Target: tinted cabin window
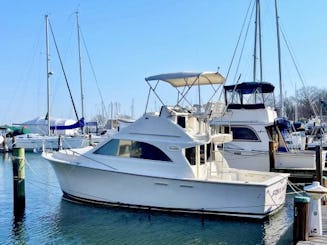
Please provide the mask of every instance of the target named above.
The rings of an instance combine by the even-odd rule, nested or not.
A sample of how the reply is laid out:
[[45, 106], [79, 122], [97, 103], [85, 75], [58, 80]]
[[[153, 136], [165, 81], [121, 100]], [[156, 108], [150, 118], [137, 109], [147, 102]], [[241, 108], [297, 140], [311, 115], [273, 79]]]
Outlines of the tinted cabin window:
[[138, 158], [151, 160], [166, 161], [171, 161], [171, 159], [162, 151], [158, 148], [154, 146], [147, 143], [135, 141], [113, 139], [94, 152], [96, 154], [125, 157], [128, 158]]
[[259, 140], [255, 132], [249, 128], [245, 127], [233, 127], [231, 128], [233, 135], [233, 139], [236, 140], [254, 141], [259, 141]]
[[186, 126], [186, 118], [183, 116], [178, 116], [177, 119], [177, 124], [181, 126], [183, 128], [187, 127]]
[[196, 154], [195, 154], [196, 152], [195, 147], [191, 147], [193, 148], [186, 148], [185, 151], [185, 155], [187, 159], [191, 165], [196, 165], [196, 156], [195, 158]]
[[103, 155], [107, 155], [116, 156], [118, 152], [119, 142], [119, 140], [117, 139], [113, 139], [111, 140], [96, 151], [94, 153]]
[[142, 142], [138, 142], [132, 141], [132, 145], [138, 149], [138, 150], [134, 152], [138, 153], [134, 155], [131, 155], [131, 157], [146, 159], [152, 160], [167, 161], [171, 161], [169, 157], [166, 154], [156, 147], [147, 143]]
[[224, 128], [223, 132], [226, 134], [230, 133], [230, 127], [226, 126], [224, 126]]

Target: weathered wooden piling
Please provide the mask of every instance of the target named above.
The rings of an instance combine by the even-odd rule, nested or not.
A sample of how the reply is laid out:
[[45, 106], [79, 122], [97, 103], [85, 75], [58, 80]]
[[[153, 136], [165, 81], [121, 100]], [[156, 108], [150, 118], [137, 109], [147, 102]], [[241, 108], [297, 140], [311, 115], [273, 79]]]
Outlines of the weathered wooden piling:
[[58, 150], [57, 148], [58, 151], [63, 149], [62, 144], [62, 138], [60, 134], [58, 137]]
[[294, 199], [294, 214], [293, 235], [293, 244], [297, 244], [298, 241], [308, 241], [309, 237], [309, 210], [310, 198], [308, 197], [300, 196], [296, 196]]
[[323, 175], [322, 160], [321, 153], [322, 155], [321, 148], [320, 146], [316, 146], [315, 149], [316, 166], [316, 175], [317, 181], [321, 184], [319, 185], [323, 185], [322, 181], [323, 179], [322, 180]]
[[[325, 176], [323, 176], [322, 179], [322, 186], [327, 188], [327, 177]], [[322, 204], [323, 205], [327, 205], [327, 196], [326, 196], [322, 197], [321, 205]]]
[[274, 172], [275, 170], [275, 154], [274, 143], [273, 141], [269, 141], [269, 158], [270, 168], [270, 172]]
[[13, 189], [14, 199], [14, 216], [20, 216], [23, 212], [24, 214], [25, 206], [25, 149], [23, 148], [13, 148], [12, 156], [13, 172], [13, 185], [14, 191]]

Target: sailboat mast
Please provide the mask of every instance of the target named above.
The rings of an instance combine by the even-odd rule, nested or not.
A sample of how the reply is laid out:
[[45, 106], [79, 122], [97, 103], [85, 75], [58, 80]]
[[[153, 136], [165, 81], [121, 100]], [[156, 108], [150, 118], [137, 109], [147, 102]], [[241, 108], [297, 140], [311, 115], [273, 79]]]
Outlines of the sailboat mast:
[[[76, 12], [77, 24], [77, 29], [78, 47], [79, 64], [79, 68], [80, 84], [81, 102], [81, 108], [82, 118], [84, 118], [84, 102], [83, 85], [82, 72], [81, 57], [80, 40], [80, 32], [79, 17], [78, 12]], [[82, 129], [82, 130], [84, 134], [84, 126]]]
[[253, 64], [253, 81], [256, 81], [257, 71], [257, 48], [259, 44], [259, 62], [260, 82], [262, 82], [262, 73], [263, 75], [262, 68], [262, 51], [261, 32], [261, 19], [260, 0], [256, 0], [256, 5], [255, 24], [255, 28], [254, 45]]
[[259, 35], [258, 39], [259, 37], [259, 57], [260, 61], [259, 59], [260, 69], [260, 82], [264, 81], [263, 80], [262, 62], [262, 49], [261, 32], [261, 13], [260, 0], [257, 0], [258, 16], [258, 23]]
[[279, 76], [279, 80], [280, 94], [280, 103], [281, 113], [280, 111], [282, 118], [284, 115], [284, 108], [283, 93], [282, 82], [281, 59], [281, 54], [280, 43], [279, 26], [279, 20], [277, 4], [277, 0], [275, 0], [275, 7], [276, 23], [277, 39], [278, 57]]
[[48, 15], [45, 15], [46, 33], [46, 63], [47, 81], [47, 122], [47, 134], [50, 135], [50, 98], [50, 75], [52, 74], [49, 70], [49, 48], [48, 31]]
[[298, 120], [298, 99], [297, 92], [296, 83], [295, 86], [295, 100], [296, 98], [295, 107], [295, 116], [294, 121], [297, 122]]
[[254, 46], [253, 63], [253, 81], [256, 81], [256, 69], [257, 53], [257, 30], [258, 26], [257, 22], [258, 18], [258, 1], [260, 0], [256, 0], [256, 8], [255, 23], [254, 42]]

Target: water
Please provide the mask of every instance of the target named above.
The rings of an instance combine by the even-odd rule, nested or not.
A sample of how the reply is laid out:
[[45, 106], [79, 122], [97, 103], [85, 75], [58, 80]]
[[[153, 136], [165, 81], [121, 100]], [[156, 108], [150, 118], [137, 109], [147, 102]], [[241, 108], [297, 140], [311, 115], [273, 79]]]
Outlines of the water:
[[22, 219], [15, 220], [13, 216], [13, 188], [11, 154], [0, 155], [0, 244], [131, 244], [135, 245], [140, 244], [188, 244], [192, 245], [205, 244], [290, 244], [290, 236], [285, 235], [286, 231], [290, 229], [293, 218], [293, 196], [288, 196], [285, 208], [268, 220], [262, 222], [225, 218], [203, 218], [192, 215], [179, 215], [160, 213], [150, 213], [146, 211], [96, 207], [70, 202], [63, 199], [61, 191], [55, 175], [49, 163], [42, 159], [40, 155], [33, 153], [26, 153], [26, 175], [25, 179], [26, 205], [25, 214]]

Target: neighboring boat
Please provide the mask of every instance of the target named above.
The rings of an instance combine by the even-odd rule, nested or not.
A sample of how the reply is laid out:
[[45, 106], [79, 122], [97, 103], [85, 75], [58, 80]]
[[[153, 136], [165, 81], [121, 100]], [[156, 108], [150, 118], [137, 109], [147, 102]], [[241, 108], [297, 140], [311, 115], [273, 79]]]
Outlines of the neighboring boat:
[[[65, 198], [88, 203], [106, 205], [116, 205], [126, 207], [177, 212], [182, 212], [256, 218], [263, 218], [275, 212], [284, 205], [287, 185], [288, 174], [231, 169], [216, 146], [232, 140], [231, 134], [219, 133], [212, 134], [208, 122], [211, 114], [209, 108], [200, 103], [200, 87], [207, 85], [213, 86], [224, 82], [224, 78], [217, 72], [204, 72], [202, 73], [177, 73], [163, 74], [145, 78], [150, 87], [149, 94], [153, 91], [157, 98], [162, 102], [157, 92], [157, 85], [152, 86], [151, 81], [163, 81], [172, 85], [178, 92], [177, 104], [173, 106], [163, 105], [159, 113], [146, 113], [140, 118], [99, 144], [94, 148], [75, 150], [63, 150], [56, 152], [43, 152], [42, 156], [50, 162], [56, 174]], [[186, 98], [192, 88], [199, 90], [199, 105], [183, 107], [181, 102], [191, 101]]]
[[[273, 141], [276, 150], [275, 157], [275, 169], [292, 170], [316, 170], [315, 152], [311, 151], [305, 151], [305, 139], [300, 132], [294, 132], [289, 121], [284, 118], [283, 98], [281, 68], [278, 13], [277, 8], [277, 3], [275, 0], [276, 23], [278, 51], [278, 65], [280, 96], [280, 118], [277, 117], [274, 95], [274, 86], [270, 83], [263, 81], [262, 64], [260, 1], [258, 0], [254, 3], [256, 7], [255, 24], [255, 37], [253, 57], [253, 81], [238, 83], [224, 87], [225, 97], [225, 113], [221, 116], [216, 117], [211, 123], [212, 128], [218, 128], [230, 126], [230, 130], [233, 134], [233, 141], [225, 144], [223, 154], [231, 167], [250, 170], [270, 171], [269, 154], [269, 141]], [[257, 69], [256, 65], [259, 60], [260, 67], [259, 72], [261, 78], [257, 79]], [[321, 160], [325, 163], [326, 151], [323, 151]]]
[[50, 149], [54, 150], [61, 149], [66, 149], [79, 148], [88, 146], [94, 142], [86, 135], [85, 136], [81, 135], [72, 136], [50, 135], [51, 136], [30, 133], [28, 134], [18, 135], [10, 139], [12, 140], [7, 140], [7, 142], [9, 149], [16, 148], [23, 148], [27, 151], [41, 152], [45, 149]]
[[309, 119], [305, 126], [305, 132], [308, 139], [307, 140], [307, 148], [309, 149], [313, 149], [317, 146], [321, 146], [323, 149], [327, 149], [327, 128], [326, 117], [322, 115], [323, 107], [326, 107], [327, 105], [325, 101], [321, 100], [320, 111], [320, 115]]
[[307, 143], [307, 149], [315, 149], [316, 146], [320, 146], [324, 149], [327, 149], [327, 135], [326, 130], [327, 132], [327, 126], [325, 125], [316, 125], [318, 126], [314, 126], [311, 131], [306, 137], [308, 138]]
[[[270, 171], [269, 154], [269, 141], [273, 141], [276, 149], [275, 158], [275, 169], [304, 170], [313, 170], [316, 168], [315, 157], [315, 151], [304, 150], [305, 142], [302, 138], [299, 132], [292, 132], [289, 121], [283, 118], [278, 118], [274, 105], [274, 86], [266, 82], [246, 82], [235, 85], [224, 86], [226, 111], [223, 116], [212, 119], [211, 126], [218, 129], [225, 126], [226, 130], [230, 125], [230, 130], [233, 134], [233, 141], [224, 144], [224, 149], [223, 154], [231, 167], [251, 170]], [[325, 162], [326, 155], [327, 151], [322, 151], [322, 161]]]
[[[15, 147], [24, 148], [26, 150], [39, 151], [43, 149], [77, 148], [88, 146], [90, 142], [89, 140], [89, 136], [83, 135], [79, 133], [80, 129], [84, 127], [84, 118], [79, 119], [76, 121], [72, 120], [56, 119], [53, 118], [50, 113], [50, 77], [53, 73], [49, 70], [49, 52], [48, 29], [49, 21], [47, 15], [45, 16], [46, 32], [46, 59], [47, 95], [47, 114], [45, 118], [37, 118], [33, 120], [25, 122], [24, 124], [20, 124], [31, 128], [34, 133], [15, 136], [11, 140], [7, 140], [8, 147], [11, 148]], [[71, 98], [76, 116], [78, 118], [72, 95]], [[67, 80], [66, 81], [70, 93], [70, 89]]]
[[7, 147], [11, 149], [14, 147], [23, 148], [27, 151], [41, 152], [44, 149], [57, 149], [64, 148], [62, 149], [79, 148], [84, 147], [90, 145], [90, 143], [94, 143], [94, 140], [90, 139], [88, 135], [81, 135], [79, 132], [80, 127], [84, 124], [83, 118], [77, 122], [73, 120], [69, 119], [56, 119], [52, 118], [50, 125], [51, 134], [47, 135], [45, 131], [47, 130], [47, 120], [43, 118], [38, 118], [19, 124], [14, 124], [21, 126], [29, 131], [23, 134], [10, 135], [11, 137], [6, 140]]
[[[53, 135], [64, 135], [73, 136], [79, 134], [81, 126], [84, 125], [84, 118], [81, 118], [81, 119], [77, 121], [72, 119], [68, 119], [58, 118], [51, 117], [50, 122], [50, 134]], [[48, 131], [48, 118], [46, 117], [38, 117], [31, 120], [23, 122], [24, 123], [14, 123], [13, 125], [17, 126], [24, 127], [29, 130], [29, 133], [44, 135], [48, 134], [47, 129]]]

